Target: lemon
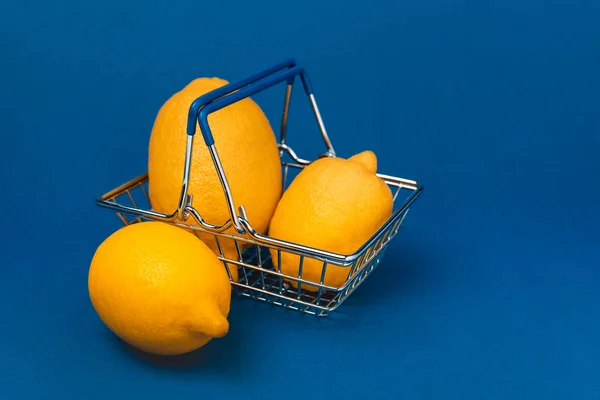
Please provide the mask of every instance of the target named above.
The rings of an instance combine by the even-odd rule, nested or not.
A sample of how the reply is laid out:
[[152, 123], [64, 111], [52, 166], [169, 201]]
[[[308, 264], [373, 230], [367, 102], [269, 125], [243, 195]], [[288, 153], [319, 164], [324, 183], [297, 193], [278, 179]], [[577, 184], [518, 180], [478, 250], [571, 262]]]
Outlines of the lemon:
[[[353, 253], [361, 247], [387, 220], [391, 216], [393, 208], [393, 197], [390, 189], [384, 181], [376, 175], [377, 167], [377, 156], [371, 151], [364, 151], [346, 159], [329, 157], [320, 159], [305, 167], [292, 182], [281, 198], [271, 222], [269, 232], [271, 237], [345, 255]], [[324, 281], [325, 286], [341, 287], [348, 278], [350, 268], [328, 265]], [[319, 283], [322, 275], [323, 262], [306, 257], [303, 263], [302, 278], [311, 282]], [[283, 273], [297, 277], [299, 273], [300, 256], [283, 252], [281, 260]], [[316, 291], [317, 287], [310, 285], [302, 285], [306, 290]], [[272, 259], [277, 262], [277, 251], [271, 250]], [[293, 286], [297, 286], [295, 281], [289, 281]]]
[[227, 318], [230, 309], [231, 285], [227, 274], [221, 262], [205, 244], [191, 233], [163, 222], [143, 222], [126, 226], [113, 233], [99, 245], [91, 262], [88, 278], [89, 295], [96, 312], [107, 327], [124, 341], [145, 352], [163, 355], [183, 354], [202, 347], [212, 339], [225, 336], [230, 328]]
[[[263, 234], [267, 232], [268, 225], [282, 192], [281, 166], [276, 138], [270, 123], [258, 104], [250, 98], [246, 98], [208, 115], [208, 121], [222, 165], [228, 181], [236, 207], [244, 206], [249, 220], [255, 230]], [[203, 77], [192, 80], [182, 89], [171, 96], [161, 107], [155, 119], [149, 143], [148, 168], [150, 201], [153, 209], [163, 213], [172, 213], [177, 207], [181, 192], [186, 147], [186, 126], [189, 107], [195, 99], [228, 83], [224, 79]], [[188, 192], [193, 196], [192, 204], [206, 222], [219, 226], [231, 218], [225, 196], [212, 159], [200, 133], [200, 129], [196, 123], [197, 135], [194, 142]], [[220, 246], [227, 258], [239, 259], [234, 241], [221, 237]], [[214, 235], [199, 233], [199, 237], [219, 256], [220, 252]], [[237, 268], [230, 264], [233, 280], [237, 282]], [[225, 233], [235, 233], [232, 227]], [[191, 216], [189, 222], [196, 223]]]

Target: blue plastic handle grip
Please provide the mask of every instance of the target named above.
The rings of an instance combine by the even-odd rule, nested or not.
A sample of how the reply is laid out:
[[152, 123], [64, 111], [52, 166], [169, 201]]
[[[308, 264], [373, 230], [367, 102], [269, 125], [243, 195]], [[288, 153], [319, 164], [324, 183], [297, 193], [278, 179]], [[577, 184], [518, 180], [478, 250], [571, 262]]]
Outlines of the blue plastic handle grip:
[[277, 84], [287, 80], [291, 84], [296, 76], [300, 75], [306, 94], [309, 95], [312, 93], [312, 88], [303, 67], [297, 67], [292, 59], [285, 62], [280, 63], [253, 76], [233, 84], [229, 84], [206, 94], [196, 99], [190, 108], [190, 115], [193, 119], [191, 125], [188, 119], [188, 135], [195, 135], [195, 117], [192, 117], [192, 113], [195, 112], [194, 104], [198, 104], [197, 119], [205, 142], [207, 146], [214, 145], [214, 139], [208, 123], [208, 115], [213, 112], [253, 95], [263, 91]]
[[296, 66], [296, 61], [291, 58], [273, 65], [270, 67], [246, 78], [234, 83], [230, 83], [203, 95], [194, 100], [190, 106], [188, 114], [187, 129], [187, 135], [194, 135], [196, 130], [196, 120], [200, 109], [204, 106], [215, 100], [232, 92], [259, 80], [267, 76], [286, 68], [290, 68]]
[[286, 80], [291, 82], [295, 76], [300, 75], [303, 82], [307, 96], [312, 93], [304, 68], [296, 66], [289, 69], [275, 73], [240, 89], [224, 97], [219, 98], [201, 108], [198, 115], [198, 122], [204, 138], [206, 145], [210, 146], [214, 144], [214, 139], [208, 123], [208, 115], [213, 112], [225, 107], [250, 96], [258, 93]]

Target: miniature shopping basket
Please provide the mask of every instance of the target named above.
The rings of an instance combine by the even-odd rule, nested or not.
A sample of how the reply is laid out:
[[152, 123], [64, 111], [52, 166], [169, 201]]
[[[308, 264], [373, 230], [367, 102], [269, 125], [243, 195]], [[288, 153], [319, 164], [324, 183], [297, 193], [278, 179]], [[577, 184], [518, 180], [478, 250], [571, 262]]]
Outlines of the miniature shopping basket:
[[[327, 149], [320, 157], [337, 157], [327, 133], [305, 70], [290, 59], [275, 65], [243, 80], [223, 86], [198, 98], [190, 105], [187, 122], [186, 153], [179, 207], [170, 214], [162, 214], [151, 209], [148, 193], [148, 173], [131, 180], [97, 199], [98, 206], [114, 211], [125, 225], [148, 220], [158, 220], [189, 228], [196, 232], [209, 232], [220, 250], [222, 240], [234, 240], [237, 250], [237, 257], [226, 257], [222, 250], [219, 259], [224, 263], [231, 279], [231, 268], [238, 268], [239, 281], [231, 280], [234, 292], [243, 296], [317, 316], [325, 316], [340, 306], [348, 297], [373, 271], [380, 262], [387, 246], [397, 233], [411, 205], [423, 189], [417, 182], [382, 174], [378, 174], [391, 188], [394, 200], [394, 210], [392, 215], [371, 238], [352, 254], [338, 254], [273, 238], [255, 231], [246, 216], [243, 204], [235, 204], [208, 122], [208, 114], [283, 82], [288, 83], [285, 92], [279, 142], [283, 185], [286, 189], [295, 174], [311, 162], [298, 156], [286, 142], [286, 128], [291, 96], [295, 78], [299, 77], [314, 113], [319, 130]], [[221, 225], [207, 223], [192, 205], [191, 198], [194, 193], [188, 193], [193, 143], [198, 125], [221, 182], [231, 218]], [[327, 269], [332, 266], [349, 268], [348, 278], [342, 286], [335, 287], [324, 284]], [[307, 259], [317, 260], [322, 266], [320, 282], [303, 279], [302, 268]], [[282, 274], [281, 261], [284, 253], [292, 253], [299, 262], [298, 275]]]

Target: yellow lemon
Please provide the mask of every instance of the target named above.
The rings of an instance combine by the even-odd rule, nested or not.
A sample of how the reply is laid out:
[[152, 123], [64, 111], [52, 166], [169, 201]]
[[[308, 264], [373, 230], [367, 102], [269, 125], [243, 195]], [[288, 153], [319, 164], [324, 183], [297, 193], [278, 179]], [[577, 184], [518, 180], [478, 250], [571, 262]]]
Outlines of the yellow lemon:
[[213, 338], [219, 338], [228, 334], [229, 324], [227, 318], [230, 308], [231, 284], [222, 263], [206, 245], [191, 233], [177, 227], [161, 222], [143, 222], [126, 226], [113, 233], [100, 244], [93, 257], [89, 271], [88, 282], [89, 295], [96, 312], [108, 328], [127, 343], [148, 353], [171, 355], [185, 353], [202, 347]]
[[[393, 197], [391, 191], [385, 182], [376, 176], [377, 162], [375, 154], [370, 151], [364, 151], [348, 159], [338, 158], [322, 158], [305, 167], [292, 182], [281, 198], [270, 224], [269, 235], [276, 238], [328, 251], [347, 255], [356, 251], [383, 225], [392, 214], [393, 206]], [[328, 265], [324, 281], [325, 285], [339, 287], [345, 283], [351, 268]], [[321, 278], [323, 263], [314, 259], [306, 258], [303, 263], [302, 278], [311, 282], [319, 283]], [[299, 256], [282, 252], [282, 272], [297, 277], [299, 272]], [[277, 263], [277, 252], [273, 249], [271, 253], [273, 261]], [[302, 285], [305, 289], [315, 291], [316, 287], [309, 285]], [[289, 281], [296, 288], [296, 281]]]
[[[218, 153], [232, 193], [235, 205], [245, 207], [249, 221], [259, 233], [265, 233], [282, 191], [281, 166], [276, 138], [267, 118], [258, 105], [249, 97], [208, 115], [208, 120]], [[181, 191], [186, 145], [186, 126], [189, 107], [196, 98], [229, 83], [221, 78], [198, 78], [170, 97], [161, 107], [154, 122], [149, 143], [148, 165], [150, 202], [154, 210], [169, 214], [176, 209]], [[222, 187], [209, 152], [202, 138], [197, 122], [197, 135], [194, 142], [190, 181], [188, 191], [193, 197], [193, 205], [206, 222], [216, 225], [222, 225], [230, 216]], [[227, 258], [239, 258], [234, 241], [221, 238], [221, 246]], [[214, 235], [200, 233], [199, 236], [216, 254], [220, 253]], [[237, 268], [230, 264], [233, 279], [237, 282]], [[234, 233], [232, 228], [227, 233]]]

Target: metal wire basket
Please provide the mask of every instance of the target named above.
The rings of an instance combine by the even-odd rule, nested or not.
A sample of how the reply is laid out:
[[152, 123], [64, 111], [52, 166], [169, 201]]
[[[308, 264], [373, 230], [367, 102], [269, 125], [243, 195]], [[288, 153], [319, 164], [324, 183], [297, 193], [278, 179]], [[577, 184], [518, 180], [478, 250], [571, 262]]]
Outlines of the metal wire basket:
[[[295, 175], [312, 161], [299, 157], [286, 142], [286, 128], [291, 96], [295, 78], [299, 76], [314, 113], [326, 150], [320, 157], [336, 157], [335, 152], [327, 133], [306, 72], [291, 58], [238, 82], [228, 84], [196, 99], [190, 106], [188, 114], [186, 152], [181, 194], [178, 208], [168, 215], [152, 210], [148, 193], [148, 173], [144, 174], [110, 191], [96, 200], [98, 206], [114, 211], [125, 225], [148, 220], [161, 220], [199, 232], [210, 232], [220, 250], [223, 240], [234, 241], [238, 257], [226, 257], [221, 249], [218, 256], [227, 270], [236, 294], [291, 309], [318, 316], [325, 316], [337, 309], [360, 284], [370, 275], [380, 262], [389, 243], [397, 234], [410, 207], [422, 190], [422, 186], [415, 181], [382, 174], [378, 174], [393, 191], [394, 209], [392, 216], [354, 254], [338, 254], [276, 239], [256, 232], [248, 220], [243, 205], [237, 209], [218, 154], [208, 122], [208, 114], [283, 82], [287, 82], [281, 124], [279, 146], [281, 159], [283, 187], [287, 187]], [[197, 126], [196, 120], [207, 145], [222, 185], [231, 218], [221, 225], [208, 224], [191, 204], [191, 194], [188, 190], [192, 156], [192, 148]], [[324, 284], [327, 268], [340, 267], [349, 269], [348, 278], [342, 286], [335, 287]], [[322, 264], [320, 281], [308, 280], [303, 276], [303, 266], [310, 258]], [[282, 257], [285, 253], [294, 254], [298, 260], [298, 274], [293, 276], [282, 272]], [[231, 268], [237, 268], [239, 277], [237, 281], [232, 280]], [[271, 254], [277, 254], [276, 259], [272, 259]]]

